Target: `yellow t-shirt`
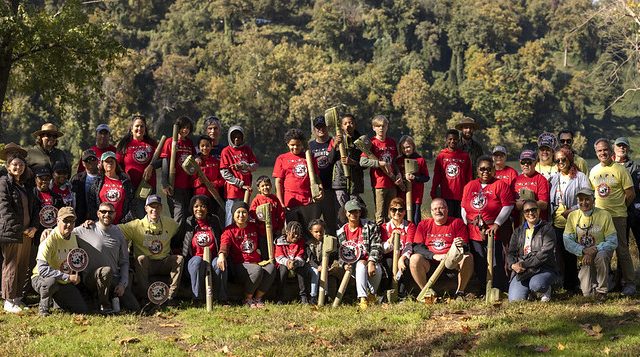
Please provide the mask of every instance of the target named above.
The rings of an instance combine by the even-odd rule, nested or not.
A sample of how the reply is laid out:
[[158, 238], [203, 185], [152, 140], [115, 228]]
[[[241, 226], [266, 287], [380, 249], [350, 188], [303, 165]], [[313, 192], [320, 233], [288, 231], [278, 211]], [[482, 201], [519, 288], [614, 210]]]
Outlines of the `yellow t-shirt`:
[[598, 208], [594, 208], [592, 215], [587, 217], [581, 210], [577, 210], [570, 213], [567, 218], [567, 223], [565, 229], [564, 234], [575, 234], [577, 242], [585, 247], [589, 247], [603, 242], [605, 237], [610, 235], [616, 232], [611, 216], [607, 211]]
[[578, 170], [586, 174], [588, 174], [588, 167], [587, 163], [585, 159], [576, 154], [574, 156], [574, 164], [577, 166]]
[[150, 222], [146, 216], [142, 219], [139, 219], [118, 225], [127, 240], [132, 242], [134, 255], [136, 257], [143, 255], [148, 257], [153, 260], [159, 260], [163, 259], [169, 255], [171, 238], [175, 235], [178, 230], [178, 225], [175, 221], [168, 217], [161, 217], [158, 223]]
[[[46, 261], [51, 268], [59, 270], [64, 273], [71, 274], [72, 272], [67, 262], [68, 253], [73, 249], [78, 248], [76, 236], [73, 232], [67, 241], [59, 232], [57, 227], [51, 231], [51, 232], [47, 239], [41, 242], [39, 246], [36, 259]], [[32, 277], [40, 276], [39, 275], [37, 264], [32, 271]], [[58, 279], [57, 282], [61, 284], [66, 284], [70, 282]]]
[[537, 162], [535, 166], [535, 170], [541, 174], [548, 180], [550, 180], [551, 176], [558, 172], [557, 166], [554, 164], [549, 165], [545, 165], [540, 162]]
[[601, 162], [592, 168], [589, 174], [589, 179], [592, 186], [595, 191], [595, 206], [606, 210], [610, 213], [612, 217], [627, 217], [627, 208], [625, 204], [625, 199], [624, 190], [632, 187], [633, 183], [630, 174], [622, 165], [612, 162], [612, 165], [604, 166]]

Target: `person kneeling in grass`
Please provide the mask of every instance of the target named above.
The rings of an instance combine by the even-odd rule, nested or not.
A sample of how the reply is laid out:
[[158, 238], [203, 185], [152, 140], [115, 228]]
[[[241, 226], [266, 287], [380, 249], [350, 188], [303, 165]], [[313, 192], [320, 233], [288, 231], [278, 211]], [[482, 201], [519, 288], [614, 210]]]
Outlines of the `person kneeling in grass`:
[[524, 223], [515, 230], [511, 238], [507, 258], [507, 262], [512, 271], [509, 289], [509, 301], [527, 300], [530, 291], [542, 293], [541, 302], [548, 302], [551, 298], [551, 285], [556, 278], [555, 245], [556, 238], [552, 224], [540, 219], [540, 210], [536, 201], [532, 200], [526, 200], [523, 205]]

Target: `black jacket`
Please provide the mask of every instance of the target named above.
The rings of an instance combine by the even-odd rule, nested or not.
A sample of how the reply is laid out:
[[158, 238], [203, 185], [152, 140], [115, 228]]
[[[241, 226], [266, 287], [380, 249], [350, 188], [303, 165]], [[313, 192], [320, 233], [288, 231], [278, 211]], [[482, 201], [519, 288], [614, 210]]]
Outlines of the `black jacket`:
[[85, 185], [87, 176], [87, 171], [83, 171], [73, 176], [70, 182], [73, 191], [75, 195], [75, 203], [76, 221], [76, 225], [80, 225], [81, 223], [85, 222], [88, 216], [87, 213], [88, 209], [87, 204], [87, 193], [85, 189]]
[[527, 279], [540, 272], [546, 271], [557, 272], [554, 250], [555, 251], [556, 238], [554, 229], [551, 223], [541, 220], [534, 228], [533, 236], [531, 240], [531, 250], [528, 254], [524, 255], [524, 245], [526, 237], [526, 230], [524, 224], [519, 226], [513, 233], [510, 241], [507, 259], [509, 267], [517, 262], [521, 261], [526, 269], [524, 272], [517, 274], [518, 281]]
[[26, 194], [29, 207], [28, 211], [31, 217], [31, 222], [29, 226], [34, 226], [34, 200], [33, 195], [30, 190], [15, 183], [13, 177], [9, 175], [0, 177], [0, 243], [21, 243], [23, 240], [23, 233], [25, 229], [30, 228], [23, 225], [24, 217], [24, 209], [22, 200], [20, 196], [20, 191]]
[[[132, 206], [135, 192], [131, 181], [127, 175], [123, 173], [121, 173], [118, 178], [121, 182], [125, 193], [121, 219], [119, 223], [125, 223], [135, 219], [132, 209], [134, 207]], [[101, 202], [99, 195], [104, 183], [104, 176], [100, 175], [96, 179], [92, 185], [89, 192], [87, 193], [88, 197], [88, 205], [86, 214], [88, 219], [97, 220], [97, 211]]]
[[[192, 245], [191, 243], [197, 227], [195, 216], [189, 216], [182, 225], [180, 231], [177, 235], [178, 237], [183, 236], [182, 255], [186, 258], [193, 256]], [[207, 223], [212, 229], [214, 235], [215, 241], [212, 252], [212, 259], [216, 257], [220, 247], [222, 230], [222, 225], [218, 217], [214, 215], [207, 215]]]

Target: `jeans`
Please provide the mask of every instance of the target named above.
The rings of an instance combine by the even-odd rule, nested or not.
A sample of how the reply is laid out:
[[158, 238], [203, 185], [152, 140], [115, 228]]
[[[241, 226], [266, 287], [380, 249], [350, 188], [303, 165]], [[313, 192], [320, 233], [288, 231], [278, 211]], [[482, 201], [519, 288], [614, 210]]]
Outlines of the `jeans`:
[[238, 201], [241, 201], [243, 199], [227, 199], [225, 203], [225, 227], [231, 225], [233, 222], [233, 215], [232, 208], [234, 203]]
[[522, 280], [518, 280], [516, 275], [514, 273], [509, 286], [509, 301], [515, 301], [526, 300], [530, 291], [537, 292], [545, 292], [549, 289], [555, 278], [555, 273], [548, 271], [544, 271], [538, 273], [527, 279]]
[[318, 295], [319, 286], [320, 272], [320, 267], [315, 267], [309, 266], [310, 286], [310, 296], [313, 297], [317, 297]]
[[369, 277], [367, 264], [365, 261], [364, 265], [360, 260], [355, 265], [355, 276], [357, 295], [358, 298], [366, 298], [370, 294], [375, 295], [378, 288], [380, 284], [382, 277], [382, 268], [380, 264], [375, 264], [375, 276]]
[[[191, 286], [192, 291], [195, 298], [199, 299], [203, 298], [201, 291], [205, 278], [206, 269], [207, 269], [206, 263], [201, 256], [194, 256], [189, 259], [187, 266], [188, 272], [190, 276]], [[213, 272], [213, 277], [216, 295], [218, 302], [223, 302], [228, 300], [227, 288], [228, 274], [228, 270], [222, 271], [217, 267], [218, 256], [212, 260], [211, 265]]]

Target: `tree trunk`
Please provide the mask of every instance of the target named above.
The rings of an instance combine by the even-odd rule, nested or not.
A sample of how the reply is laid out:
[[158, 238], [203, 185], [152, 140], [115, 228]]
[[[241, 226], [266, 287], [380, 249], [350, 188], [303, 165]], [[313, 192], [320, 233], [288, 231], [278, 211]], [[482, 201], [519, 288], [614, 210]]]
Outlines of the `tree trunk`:
[[[2, 121], [4, 110], [3, 110], [7, 92], [9, 80], [9, 77], [13, 63], [12, 59], [13, 51], [13, 45], [12, 36], [10, 35], [7, 37], [0, 37], [0, 141], [4, 141], [4, 129], [6, 126]], [[5, 1], [6, 4], [8, 2], [12, 14], [16, 15], [19, 3], [19, 0]]]

